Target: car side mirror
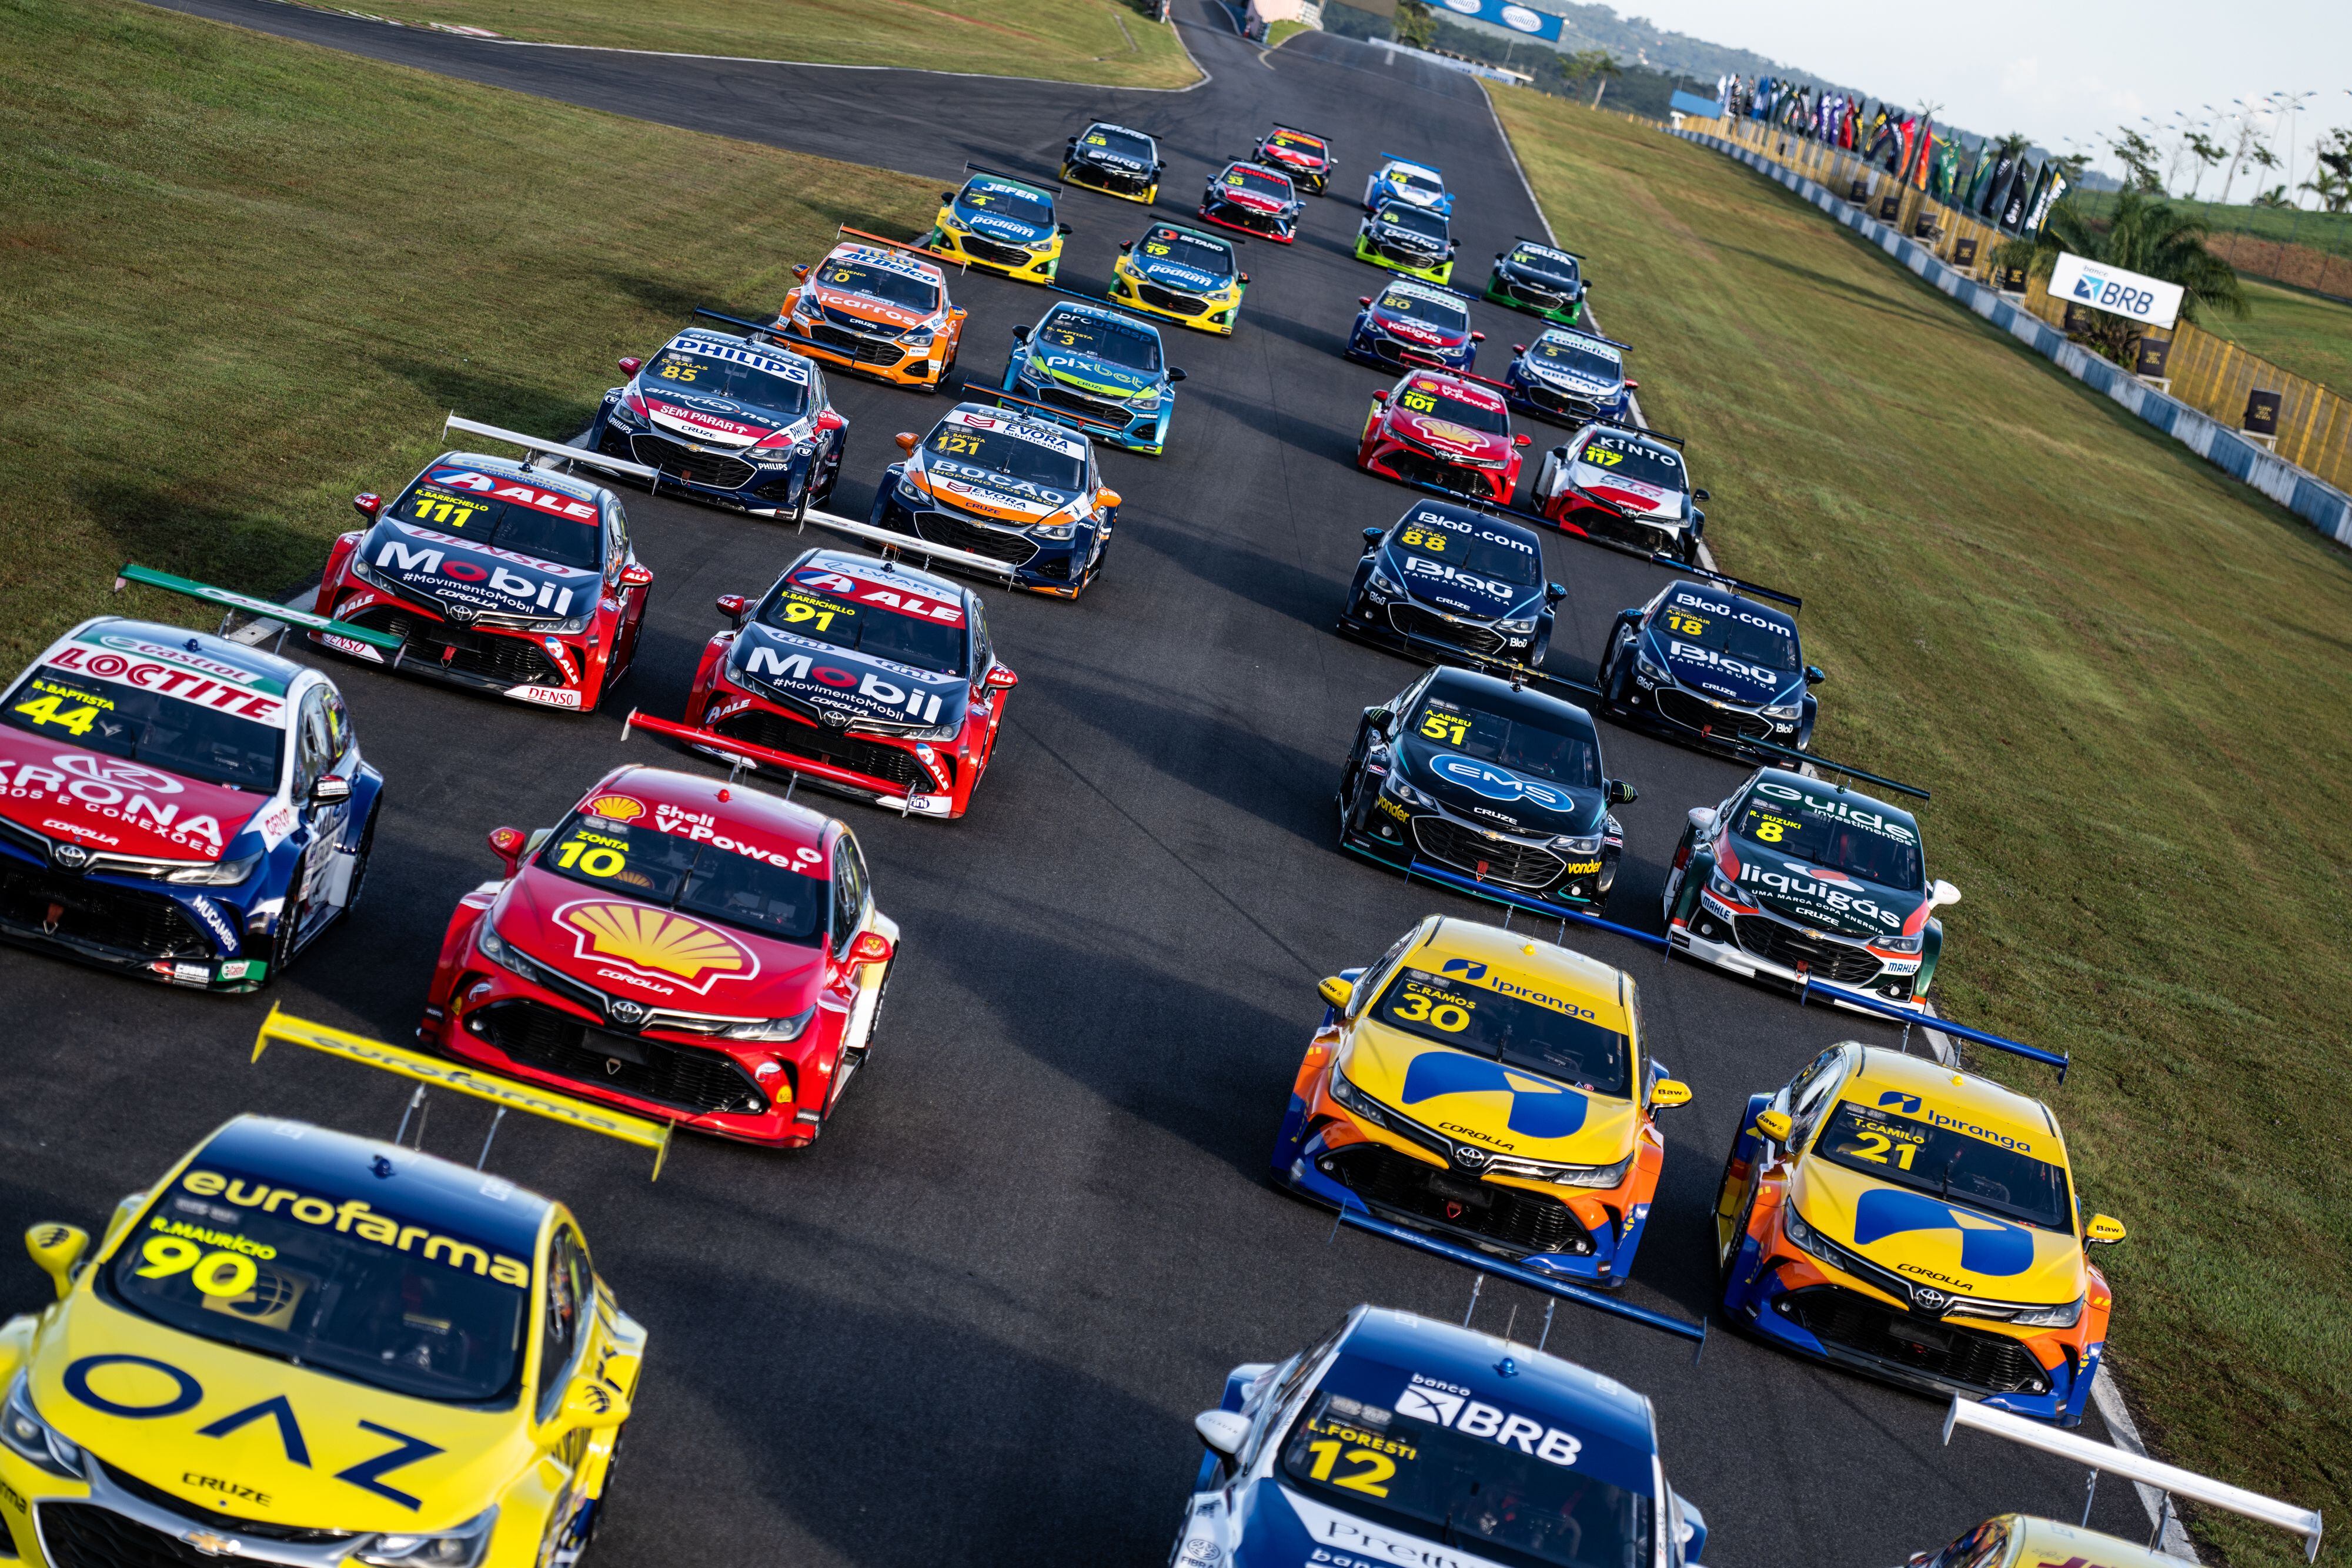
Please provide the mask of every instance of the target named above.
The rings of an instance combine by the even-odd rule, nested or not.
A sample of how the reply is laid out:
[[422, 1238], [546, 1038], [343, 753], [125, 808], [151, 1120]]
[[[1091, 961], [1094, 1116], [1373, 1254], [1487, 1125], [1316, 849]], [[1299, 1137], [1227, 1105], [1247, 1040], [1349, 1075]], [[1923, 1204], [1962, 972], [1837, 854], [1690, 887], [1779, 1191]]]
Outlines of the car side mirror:
[[1486, 335], [1479, 331], [1473, 331], [1470, 335], [1470, 339], [1473, 343], [1480, 343], [1486, 340]]
[[629, 1399], [598, 1379], [584, 1375], [574, 1378], [568, 1386], [560, 1410], [560, 1421], [564, 1427], [574, 1429], [604, 1430], [619, 1428], [632, 1413]]
[[654, 581], [654, 574], [651, 569], [633, 559], [623, 567], [620, 576], [620, 583], [625, 587], [647, 587]]
[[1527, 350], [1527, 345], [1517, 343], [1512, 345], [1512, 352], [1516, 355], [1524, 354]]
[[1701, 835], [1711, 832], [1717, 824], [1717, 813], [1714, 808], [1701, 806], [1689, 809], [1687, 820], [1691, 827]]
[[316, 804], [330, 804], [348, 800], [352, 794], [352, 780], [347, 777], [323, 772], [314, 780], [310, 792], [310, 800]]
[[1118, 249], [1122, 252], [1131, 252], [1135, 241], [1124, 241], [1119, 243]]
[[1931, 904], [1937, 906], [1954, 904], [1961, 901], [1961, 892], [1948, 881], [1937, 879], [1932, 883]]
[[790, 269], [793, 276], [797, 279], [805, 280], [811, 269], [807, 264], [795, 264]]
[[1388, 389], [1375, 389], [1371, 395], [1372, 401], [1375, 404], [1384, 404], [1389, 401], [1390, 393]]
[[895, 442], [905, 454], [912, 455], [919, 438], [912, 433], [901, 432], [893, 436]]
[[1788, 1113], [1777, 1110], [1768, 1110], [1757, 1115], [1755, 1129], [1765, 1137], [1776, 1143], [1786, 1144], [1793, 1131], [1793, 1121]]
[[[1697, 488], [1693, 491], [1694, 498], [1700, 502], [1708, 502], [1712, 499], [1710, 492], [1705, 488]], [[1627, 383], [1632, 385], [1636, 383]]]
[[1195, 1429], [1204, 1445], [1212, 1450], [1227, 1458], [1234, 1457], [1246, 1438], [1250, 1424], [1247, 1418], [1238, 1413], [1220, 1409], [1203, 1412], [1195, 1417]]
[[1108, 511], [1115, 509], [1121, 504], [1123, 497], [1120, 493], [1111, 489], [1106, 488], [1097, 491], [1097, 507], [1098, 511]]
[[1545, 597], [1548, 603], [1557, 603], [1567, 596], [1568, 591], [1564, 585], [1554, 582], [1546, 584]]
[[364, 492], [352, 497], [352, 506], [361, 516], [372, 522], [376, 520], [384, 505], [383, 497], [375, 493]]
[[1239, 280], [1242, 285], [1246, 286], [1251, 282], [1250, 276], [1245, 270], [1238, 275]]
[[1385, 530], [1378, 527], [1368, 527], [1362, 530], [1362, 538], [1367, 545], [1377, 544], [1384, 536]]
[[1013, 670], [1001, 664], [992, 666], [985, 678], [985, 685], [998, 690], [1009, 690], [1017, 685], [1019, 678]]
[[623, 356], [615, 363], [624, 375], [635, 376], [642, 367], [644, 361], [636, 356]]
[[510, 826], [502, 826], [492, 831], [487, 837], [488, 844], [505, 864], [508, 877], [511, 878], [519, 873], [520, 861], [527, 849], [528, 838], [523, 831]]
[[1636, 380], [1629, 378], [1625, 380], [1624, 384], [1628, 391], [1638, 391], [1641, 383]]
[[887, 963], [893, 956], [894, 948], [889, 939], [878, 931], [868, 930], [860, 934], [850, 945], [843, 959], [843, 969], [849, 971], [866, 966]]
[[1030, 328], [1026, 325], [1019, 325], [1012, 328], [1012, 336], [1016, 342], [1026, 342], [1030, 336]]
[[26, 1247], [34, 1262], [50, 1278], [60, 1300], [71, 1291], [73, 1273], [89, 1249], [90, 1239], [87, 1231], [76, 1226], [53, 1222], [35, 1225], [26, 1231]]
[[1516, 448], [1525, 448], [1530, 444], [1530, 437], [1524, 434], [1517, 434], [1512, 436], [1512, 445]]
[[944, 204], [952, 204], [955, 198], [955, 193], [951, 191], [942, 191], [940, 194], [940, 200]]
[[742, 594], [729, 593], [717, 596], [715, 604], [721, 613], [739, 622], [749, 610], [749, 600]]
[[2121, 1221], [2104, 1214], [2095, 1214], [2086, 1224], [2084, 1229], [2084, 1240], [2090, 1244], [2111, 1245], [2124, 1240], [2127, 1234], [2126, 1228]]
[[1349, 1001], [1353, 988], [1349, 981], [1339, 975], [1326, 977], [1318, 983], [1318, 995], [1334, 1009], [1344, 1009]]
[[1359, 301], [1360, 307], [1364, 308], [1369, 308], [1372, 302], [1371, 297], [1360, 297]]
[[1495, 261], [1498, 263], [1504, 262], [1507, 258], [1506, 253], [1496, 253]]
[[1171, 383], [1180, 382], [1188, 379], [1188, 372], [1181, 368], [1171, 368], [1167, 373], [1167, 381]]
[[1818, 665], [1809, 664], [1804, 669], [1804, 679], [1808, 685], [1820, 684], [1827, 679], [1826, 672]]
[[1690, 1087], [1683, 1082], [1671, 1079], [1662, 1079], [1653, 1085], [1651, 1092], [1651, 1104], [1654, 1109], [1673, 1107], [1688, 1103], [1693, 1096]]
[[1057, 234], [1066, 236], [1074, 232], [1072, 225], [1066, 224], [1059, 224], [1057, 227]]
[[1579, 286], [1580, 293], [1589, 293], [1593, 285], [1589, 282], [1581, 282]]
[[1631, 803], [1638, 799], [1638, 791], [1633, 785], [1623, 780], [1612, 780], [1607, 783], [1604, 792], [1606, 803], [1612, 805]]

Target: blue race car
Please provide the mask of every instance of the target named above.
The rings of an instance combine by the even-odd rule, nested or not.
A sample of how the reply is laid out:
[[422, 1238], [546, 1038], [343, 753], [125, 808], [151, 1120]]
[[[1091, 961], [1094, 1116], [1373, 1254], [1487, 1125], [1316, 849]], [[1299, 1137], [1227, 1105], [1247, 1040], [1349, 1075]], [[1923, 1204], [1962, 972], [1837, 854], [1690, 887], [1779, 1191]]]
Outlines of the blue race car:
[[1728, 589], [1685, 580], [1671, 583], [1646, 605], [1621, 612], [1607, 641], [1596, 678], [1604, 694], [1602, 708], [1611, 717], [1706, 748], [1739, 753], [1743, 741], [1764, 741], [1801, 750], [1809, 747], [1816, 718], [1816, 700], [1810, 688], [1828, 677], [1821, 668], [1803, 662], [1798, 627], [1790, 614]]
[[1544, 581], [1541, 549], [1536, 534], [1517, 522], [1433, 498], [1414, 503], [1390, 528], [1366, 528], [1364, 549], [1337, 627], [1342, 633], [1395, 648], [1413, 657], [1441, 663], [1455, 649], [1474, 662], [1501, 661], [1529, 667], [1541, 664], [1553, 632], [1554, 607], [1566, 590]]
[[1382, 162], [1369, 176], [1362, 204], [1369, 214], [1392, 200], [1425, 209], [1443, 216], [1450, 216], [1454, 196], [1445, 189], [1442, 173], [1434, 167], [1383, 153]]
[[[251, 646], [169, 625], [108, 617], [86, 621], [57, 640], [23, 672], [0, 705], [0, 936], [12, 942], [163, 983], [217, 992], [249, 992], [273, 981], [291, 959], [360, 901], [383, 779], [361, 756], [342, 697], [324, 674]], [[219, 593], [163, 578], [158, 585]]]
[[1626, 378], [1622, 355], [1628, 346], [1580, 329], [1552, 328], [1527, 345], [1513, 345], [1515, 357], [1503, 377], [1507, 400], [1515, 410], [1574, 429], [1597, 421], [1630, 423], [1631, 395], [1640, 383]]
[[1353, 361], [1401, 371], [1408, 368], [1407, 354], [1463, 372], [1473, 369], [1476, 345], [1486, 335], [1472, 329], [1465, 298], [1451, 290], [1401, 277], [1388, 284], [1377, 297], [1360, 297], [1360, 309], [1344, 352]]
[[1050, 418], [1066, 412], [1095, 438], [1154, 456], [1164, 453], [1176, 395], [1173, 383], [1186, 379], [1183, 369], [1168, 367], [1159, 329], [1135, 316], [1108, 307], [1076, 301], [1054, 304], [1034, 327], [1016, 327], [1001, 390], [1020, 395]]
[[1205, 1448], [1171, 1561], [1180, 1568], [1292, 1568], [1301, 1565], [1498, 1563], [1567, 1568], [1605, 1563], [1674, 1568], [1697, 1563], [1706, 1538], [1704, 1516], [1664, 1482], [1652, 1401], [1611, 1379], [1534, 1348], [1395, 1310], [1360, 1305], [1312, 1347], [1279, 1364], [1246, 1364], [1229, 1374], [1220, 1406], [1194, 1420]]
[[813, 361], [792, 350], [706, 329], [683, 329], [648, 361], [623, 358], [618, 366], [630, 381], [607, 392], [588, 432], [588, 444], [595, 451], [657, 469], [660, 486], [761, 515], [797, 517], [808, 506], [824, 504], [837, 481], [848, 422], [832, 407], [823, 374]]

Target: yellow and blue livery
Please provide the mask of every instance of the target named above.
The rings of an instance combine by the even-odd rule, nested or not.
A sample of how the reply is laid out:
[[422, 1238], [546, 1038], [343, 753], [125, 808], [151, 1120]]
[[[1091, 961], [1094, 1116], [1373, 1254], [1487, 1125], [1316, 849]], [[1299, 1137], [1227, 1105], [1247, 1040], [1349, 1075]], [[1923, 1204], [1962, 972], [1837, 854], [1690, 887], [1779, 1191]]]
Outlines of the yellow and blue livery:
[[1199, 329], [1232, 336], [1250, 276], [1239, 268], [1233, 242], [1179, 224], [1156, 223], [1137, 241], [1122, 242], [1108, 298], [1125, 308], [1167, 318]]
[[922, 246], [957, 261], [1013, 278], [1051, 286], [1054, 282], [1069, 225], [1057, 221], [1055, 204], [1060, 185], [1006, 175], [968, 163], [969, 177], [958, 190], [940, 193], [942, 204]]

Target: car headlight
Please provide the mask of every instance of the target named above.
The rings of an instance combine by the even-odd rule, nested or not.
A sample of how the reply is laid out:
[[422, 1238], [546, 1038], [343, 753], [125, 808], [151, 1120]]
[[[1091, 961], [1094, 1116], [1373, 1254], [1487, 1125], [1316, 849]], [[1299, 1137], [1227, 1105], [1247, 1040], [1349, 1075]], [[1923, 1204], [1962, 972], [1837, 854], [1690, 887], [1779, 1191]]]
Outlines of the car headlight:
[[1742, 901], [1742, 894], [1736, 883], [1726, 877], [1720, 870], [1711, 869], [1706, 887], [1708, 891], [1719, 898], [1734, 901]]
[[1073, 520], [1058, 524], [1039, 523], [1032, 526], [1026, 530], [1033, 538], [1042, 540], [1055, 542], [1065, 542], [1074, 538], [1077, 524]]
[[1499, 621], [1496, 624], [1499, 629], [1507, 632], [1523, 635], [1531, 634], [1536, 628], [1538, 617], [1532, 612], [1523, 619]]
[[1794, 720], [1801, 716], [1801, 697], [1784, 704], [1769, 706], [1760, 710], [1765, 716], [1781, 720]]
[[1588, 1166], [1569, 1166], [1557, 1168], [1549, 1175], [1549, 1179], [1558, 1185], [1592, 1188], [1609, 1188], [1620, 1186], [1635, 1157], [1630, 1151], [1625, 1157], [1611, 1165]]
[[957, 234], [971, 233], [971, 225], [955, 216], [951, 212], [943, 210], [939, 220], [940, 226], [946, 232]]
[[83, 1456], [79, 1447], [45, 1423], [31, 1403], [26, 1377], [21, 1374], [13, 1385], [0, 1411], [0, 1442], [37, 1468], [48, 1473], [76, 1479], [86, 1479]]
[[1383, 566], [1376, 563], [1368, 580], [1367, 587], [1371, 591], [1379, 595], [1396, 596], [1402, 595], [1406, 591], [1402, 585], [1388, 575]]
[[913, 483], [903, 470], [894, 485], [895, 493], [898, 499], [911, 506], [922, 507], [931, 505], [931, 497]]
[[537, 984], [546, 984], [548, 975], [541, 966], [505, 942], [488, 918], [485, 917], [476, 927], [476, 946], [482, 956], [520, 977]]
[[2068, 1328], [2076, 1325], [2084, 1305], [2084, 1298], [2079, 1297], [2073, 1301], [2048, 1307], [2021, 1311], [2007, 1321], [2020, 1326], [2041, 1326]]
[[1385, 781], [1384, 789], [1398, 800], [1406, 805], [1429, 810], [1436, 810], [1439, 804], [1435, 799], [1411, 783], [1399, 773], [1392, 772]]
[[1162, 398], [1162, 390], [1156, 386], [1148, 389], [1129, 399], [1127, 406], [1133, 411], [1140, 413], [1155, 412], [1159, 407]]
[[1559, 836], [1553, 841], [1553, 847], [1572, 853], [1585, 854], [1597, 853], [1602, 847], [1603, 840], [1601, 834], [1587, 836]]
[[719, 1038], [734, 1040], [776, 1042], [794, 1040], [802, 1034], [814, 1016], [814, 1007], [790, 1017], [738, 1023], [721, 1031]]
[[1780, 1208], [1783, 1233], [1792, 1245], [1819, 1260], [1839, 1268], [1843, 1268], [1842, 1250], [1822, 1238], [1804, 1221], [1792, 1201], [1784, 1200]]
[[1333, 1099], [1354, 1114], [1378, 1126], [1387, 1128], [1390, 1123], [1380, 1106], [1349, 1080], [1335, 1063], [1329, 1074], [1329, 1083]]
[[1652, 661], [1643, 648], [1638, 643], [1635, 649], [1635, 667], [1638, 674], [1655, 683], [1671, 683], [1673, 678], [1669, 672]]
[[1881, 950], [1898, 953], [1919, 953], [1924, 946], [1924, 933], [1912, 935], [1874, 938], [1869, 945]]
[[927, 325], [915, 327], [903, 334], [898, 340], [902, 347], [911, 350], [919, 350], [929, 348], [935, 338], [935, 329]]
[[224, 860], [211, 865], [175, 870], [166, 874], [163, 880], [172, 883], [184, 885], [213, 885], [217, 886], [240, 884], [247, 879], [264, 858], [266, 852], [257, 851], [251, 854], [234, 860]]
[[486, 1552], [498, 1513], [495, 1507], [457, 1529], [435, 1534], [380, 1534], [350, 1554], [352, 1561], [380, 1568], [475, 1568]]
[[1058, 246], [1060, 235], [1050, 233], [1040, 239], [1027, 243], [1025, 248], [1034, 253], [1044, 253], [1053, 250]]

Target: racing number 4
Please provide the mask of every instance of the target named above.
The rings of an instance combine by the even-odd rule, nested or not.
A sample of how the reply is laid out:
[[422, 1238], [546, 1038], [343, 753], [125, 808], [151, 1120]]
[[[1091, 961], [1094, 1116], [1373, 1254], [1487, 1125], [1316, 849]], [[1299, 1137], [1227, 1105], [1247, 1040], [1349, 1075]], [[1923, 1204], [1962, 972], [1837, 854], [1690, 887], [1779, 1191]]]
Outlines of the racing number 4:
[[[1308, 1448], [1316, 1456], [1310, 1470], [1313, 1479], [1349, 1488], [1377, 1497], [1389, 1495], [1385, 1482], [1394, 1476], [1398, 1468], [1393, 1460], [1370, 1448], [1359, 1448], [1343, 1450], [1342, 1443], [1328, 1439], [1312, 1442]], [[1349, 1474], [1335, 1474], [1336, 1468], [1343, 1459], [1349, 1464], [1360, 1464], [1362, 1468]]]

